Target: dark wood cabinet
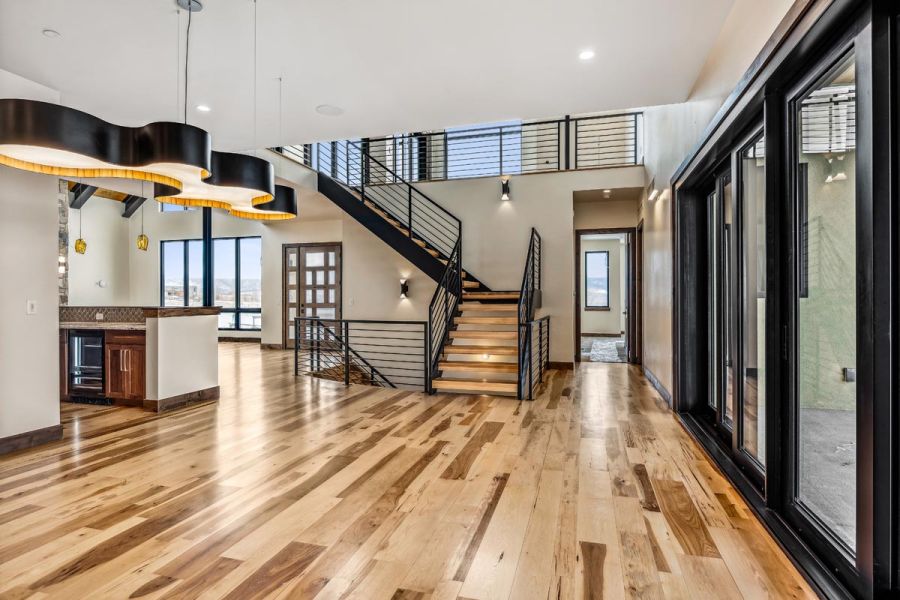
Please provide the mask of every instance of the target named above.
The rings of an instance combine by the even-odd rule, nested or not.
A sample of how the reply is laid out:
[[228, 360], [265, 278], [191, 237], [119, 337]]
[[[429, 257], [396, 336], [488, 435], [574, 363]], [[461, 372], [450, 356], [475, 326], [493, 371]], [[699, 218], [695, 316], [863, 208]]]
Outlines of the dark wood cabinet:
[[60, 392], [60, 401], [66, 401], [69, 399], [68, 386], [69, 381], [68, 372], [68, 332], [64, 329], [60, 329], [59, 334], [59, 370]]
[[107, 331], [105, 347], [105, 397], [119, 401], [123, 404], [141, 404], [145, 396], [145, 366], [146, 354], [143, 332], [119, 332]]
[[106, 375], [105, 395], [119, 404], [135, 404], [140, 405], [144, 399], [146, 388], [146, 349], [144, 332], [138, 331], [118, 331], [106, 330], [104, 364]]

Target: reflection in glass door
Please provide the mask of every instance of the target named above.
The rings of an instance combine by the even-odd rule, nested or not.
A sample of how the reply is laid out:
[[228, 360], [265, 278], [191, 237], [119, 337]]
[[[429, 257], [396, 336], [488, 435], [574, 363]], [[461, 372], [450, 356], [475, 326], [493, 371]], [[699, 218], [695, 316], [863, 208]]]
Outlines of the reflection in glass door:
[[766, 215], [765, 178], [765, 146], [762, 133], [758, 133], [738, 154], [738, 167], [740, 174], [739, 206], [741, 237], [740, 261], [741, 265], [740, 283], [741, 289], [741, 345], [740, 365], [742, 380], [738, 385], [741, 391], [741, 404], [739, 448], [752, 458], [759, 471], [765, 466], [765, 440], [766, 388], [765, 351], [766, 329], [765, 325], [766, 307]]
[[298, 317], [318, 317], [327, 320], [341, 319], [341, 244], [291, 244], [284, 246], [283, 268], [284, 272], [284, 343], [286, 347], [292, 346], [294, 342], [294, 319]]
[[794, 484], [795, 501], [814, 524], [852, 553], [856, 546], [856, 420], [857, 274], [855, 164], [856, 99], [854, 57], [850, 54], [792, 103], [796, 137], [794, 159], [794, 208], [797, 221], [794, 299], [796, 314], [794, 427], [796, 480]]

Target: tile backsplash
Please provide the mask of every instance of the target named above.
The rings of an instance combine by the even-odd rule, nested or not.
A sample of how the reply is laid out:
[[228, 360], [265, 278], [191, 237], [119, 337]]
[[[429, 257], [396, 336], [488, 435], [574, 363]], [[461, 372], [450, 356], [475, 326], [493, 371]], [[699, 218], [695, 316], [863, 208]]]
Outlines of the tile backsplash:
[[103, 322], [128, 323], [143, 323], [145, 320], [142, 307], [120, 307], [80, 306], [59, 306], [59, 318], [60, 322], [94, 322], [98, 320], [96, 317], [97, 313], [103, 313]]

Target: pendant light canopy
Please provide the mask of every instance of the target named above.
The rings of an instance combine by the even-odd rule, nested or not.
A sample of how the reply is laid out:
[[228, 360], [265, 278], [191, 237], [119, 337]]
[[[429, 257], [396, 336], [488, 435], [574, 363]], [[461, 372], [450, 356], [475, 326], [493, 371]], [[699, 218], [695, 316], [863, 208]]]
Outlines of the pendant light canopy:
[[[156, 200], [186, 206], [210, 207], [225, 209], [235, 216], [260, 220], [290, 219], [296, 216], [296, 202], [292, 211], [278, 210], [273, 202], [276, 198], [273, 165], [266, 160], [247, 155], [211, 151], [211, 138], [207, 132], [195, 126], [171, 122], [157, 122], [134, 128], [115, 125], [84, 112], [60, 105], [23, 99], [0, 99], [0, 164], [20, 169], [64, 177], [94, 178], [99, 177], [125, 178], [153, 182]], [[290, 209], [289, 203], [278, 205]]]

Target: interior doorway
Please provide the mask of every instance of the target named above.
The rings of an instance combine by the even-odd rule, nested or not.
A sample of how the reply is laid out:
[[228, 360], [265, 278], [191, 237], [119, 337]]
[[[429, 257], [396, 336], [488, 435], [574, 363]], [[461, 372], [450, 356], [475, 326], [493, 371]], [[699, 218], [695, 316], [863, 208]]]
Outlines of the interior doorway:
[[283, 303], [284, 319], [283, 343], [285, 348], [293, 347], [295, 338], [294, 321], [295, 317], [319, 317], [325, 320], [341, 319], [341, 243], [313, 244], [284, 244], [283, 249]]
[[640, 262], [641, 250], [637, 247], [641, 239], [636, 234], [636, 228], [576, 230], [575, 335], [575, 361], [640, 363], [640, 295], [637, 290], [641, 269]]

